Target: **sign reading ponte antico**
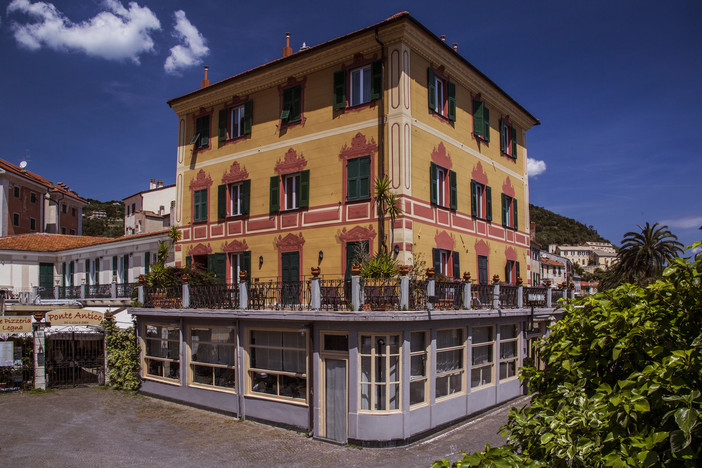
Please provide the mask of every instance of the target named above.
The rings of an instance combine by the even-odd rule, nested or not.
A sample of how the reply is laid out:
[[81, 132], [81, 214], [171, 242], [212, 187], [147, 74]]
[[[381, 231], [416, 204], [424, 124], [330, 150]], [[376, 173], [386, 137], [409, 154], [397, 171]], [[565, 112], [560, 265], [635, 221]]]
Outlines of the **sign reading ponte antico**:
[[88, 310], [58, 310], [50, 312], [46, 315], [46, 321], [54, 325], [99, 325], [103, 319], [103, 314], [99, 312]]

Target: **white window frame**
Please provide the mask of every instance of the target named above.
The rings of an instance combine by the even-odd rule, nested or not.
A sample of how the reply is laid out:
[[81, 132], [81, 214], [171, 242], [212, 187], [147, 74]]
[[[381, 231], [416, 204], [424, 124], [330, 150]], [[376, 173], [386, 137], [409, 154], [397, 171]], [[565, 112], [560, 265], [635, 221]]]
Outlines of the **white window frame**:
[[[236, 370], [237, 356], [236, 329], [231, 326], [220, 326], [194, 324], [187, 326], [187, 337], [188, 351], [187, 355], [188, 363], [188, 386], [197, 387], [201, 387], [209, 389], [234, 393], [237, 393]], [[211, 345], [219, 358], [219, 347], [226, 349], [231, 348], [231, 361], [215, 363], [195, 360], [192, 358], [198, 352], [200, 345]], [[227, 330], [231, 341], [212, 340], [208, 341], [198, 339], [194, 341], [193, 331], [209, 329], [214, 336], [214, 330]], [[232, 386], [217, 385], [215, 373], [219, 369], [228, 370], [233, 374], [234, 382]], [[212, 374], [211, 383], [199, 382], [195, 382], [195, 368], [210, 369]]]
[[[518, 375], [518, 366], [520, 355], [520, 347], [519, 343], [520, 339], [520, 326], [518, 323], [500, 324], [499, 359], [499, 380], [502, 381], [517, 379]], [[504, 357], [503, 346], [514, 343], [514, 355]], [[506, 338], [502, 339], [504, 335], [503, 331], [508, 327], [514, 327], [514, 337]]]
[[[402, 334], [398, 332], [394, 333], [369, 333], [359, 333], [359, 400], [358, 407], [360, 412], [369, 413], [381, 413], [402, 412], [401, 394], [402, 376]], [[370, 352], [364, 352], [364, 337], [370, 337]], [[396, 352], [392, 353], [391, 337], [397, 339]], [[364, 407], [364, 386], [368, 391], [367, 407]], [[394, 372], [394, 379], [391, 380], [392, 372], [391, 362], [395, 363]], [[390, 390], [391, 386], [395, 387], [394, 402]], [[378, 370], [378, 365], [382, 366], [380, 374]], [[382, 345], [378, 342], [384, 340]], [[382, 349], [379, 353], [379, 345]]]
[[507, 195], [505, 195], [505, 201], [508, 201], [506, 208], [506, 214], [505, 212], [506, 219], [506, 223], [505, 227], [515, 228], [514, 227], [513, 202], [514, 198]]
[[440, 270], [438, 273], [447, 277], [452, 277], [453, 273], [450, 269], [452, 270], [452, 266], [450, 263], [451, 251], [446, 250], [442, 249], [439, 249], [440, 263]]
[[[495, 326], [490, 325], [488, 326], [482, 326], [472, 327], [471, 334], [472, 341], [471, 344], [471, 388], [474, 389], [488, 387], [494, 385], [495, 381], [495, 375], [494, 371], [495, 365]], [[489, 339], [485, 341], [476, 342], [475, 337], [476, 333], [476, 329], [489, 329]], [[488, 347], [487, 361], [476, 363], [476, 350]], [[476, 376], [478, 377], [476, 385]]]
[[[180, 384], [180, 326], [166, 323], [145, 323], [142, 329], [143, 333], [141, 338], [142, 348], [142, 362], [143, 378], [171, 383]], [[147, 353], [149, 349], [148, 342], [160, 343], [159, 347], [162, 351], [166, 350], [165, 355], [158, 356]], [[160, 375], [149, 373], [149, 362], [153, 362], [157, 363], [161, 362], [161, 371]], [[150, 337], [147, 335], [149, 327], [161, 327], [161, 336]], [[175, 371], [175, 377], [165, 375], [168, 368]], [[175, 345], [176, 353], [176, 357], [172, 357], [171, 350], [171, 345]], [[176, 339], [171, 336], [171, 330], [177, 333], [178, 338]]]
[[474, 188], [475, 186], [476, 209], [476, 217], [481, 219], [485, 219], [487, 210], [485, 204], [485, 185], [476, 181], [475, 180]]
[[435, 105], [434, 112], [445, 117], [447, 113], [446, 104], [447, 97], [446, 86], [446, 81], [435, 74], [434, 79], [434, 83]]
[[229, 196], [228, 211], [228, 216], [237, 216], [242, 214], [241, 210], [242, 202], [242, 183], [231, 183], [227, 185], [228, 198]]
[[245, 115], [245, 109], [244, 104], [240, 106], [231, 108], [229, 111], [229, 139], [234, 139], [243, 136], [242, 130], [242, 126]]
[[[435, 374], [435, 396], [436, 400], [447, 398], [463, 393], [465, 388], [464, 379], [465, 381], [465, 367], [466, 337], [465, 328], [459, 327], [460, 328], [441, 329], [437, 330], [436, 345], [436, 357], [435, 361], [436, 365]], [[459, 366], [446, 370], [440, 371], [440, 355], [447, 353], [453, 354], [457, 352], [460, 357]], [[461, 345], [452, 345], [439, 347], [439, 334], [445, 332], [460, 333], [459, 341]], [[458, 390], [451, 391], [451, 382], [455, 382], [458, 378], [459, 388]]]
[[298, 194], [300, 183], [300, 173], [293, 174], [284, 176], [283, 180], [284, 202], [284, 210], [293, 210], [298, 208]]
[[352, 70], [349, 74], [349, 106], [351, 107], [364, 104], [371, 101], [371, 66], [369, 65]]
[[448, 177], [448, 171], [444, 168], [440, 166], [436, 165], [436, 174], [437, 196], [437, 205], [444, 207], [446, 206], [446, 185]]
[[241, 253], [228, 253], [229, 260], [230, 280], [231, 283], [236, 285], [238, 282], [239, 274], [241, 270]]
[[[410, 407], [415, 407], [427, 403], [429, 394], [428, 382], [429, 356], [429, 344], [430, 346], [429, 333], [427, 330], [410, 331], [410, 368], [409, 389]], [[419, 335], [423, 335], [423, 349], [418, 349], [412, 348], [414, 341], [412, 338], [413, 335]], [[424, 395], [421, 401], [412, 401], [412, 389], [419, 387]], [[422, 366], [423, 374], [413, 374], [413, 371], [416, 367], [414, 362], [419, 361], [416, 366]]]

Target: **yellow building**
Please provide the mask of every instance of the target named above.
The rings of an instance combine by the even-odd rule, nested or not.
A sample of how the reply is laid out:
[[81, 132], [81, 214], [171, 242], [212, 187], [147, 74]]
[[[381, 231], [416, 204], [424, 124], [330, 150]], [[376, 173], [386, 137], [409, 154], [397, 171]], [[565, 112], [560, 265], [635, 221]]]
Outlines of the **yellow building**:
[[[295, 53], [286, 44], [282, 58], [210, 85], [206, 75], [201, 88], [168, 102], [178, 116], [177, 189], [176, 221], [184, 236], [176, 248], [176, 263], [195, 263], [206, 267], [230, 283], [245, 269], [252, 278], [297, 281], [318, 265], [326, 277], [347, 275], [353, 253], [366, 248], [373, 254], [385, 243], [400, 263], [411, 265], [419, 259], [449, 278], [468, 271], [474, 279], [488, 283], [494, 274], [510, 284], [526, 272], [529, 249], [529, 230], [526, 131], [540, 122], [454, 50], [405, 12], [375, 25]], [[391, 226], [389, 218], [379, 222], [373, 199], [373, 180], [387, 174], [403, 212]]]

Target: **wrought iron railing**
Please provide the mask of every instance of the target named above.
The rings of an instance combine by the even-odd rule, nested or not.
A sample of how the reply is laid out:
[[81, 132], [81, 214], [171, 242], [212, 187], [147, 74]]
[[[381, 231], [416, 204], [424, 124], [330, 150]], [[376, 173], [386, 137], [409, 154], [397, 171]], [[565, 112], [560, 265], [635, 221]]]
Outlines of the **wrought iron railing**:
[[535, 307], [546, 307], [546, 298], [547, 292], [546, 288], [540, 287], [523, 287], [523, 305], [526, 307], [534, 306]]
[[351, 280], [335, 279], [320, 279], [320, 309], [325, 310], [348, 310], [351, 302]]
[[500, 285], [500, 308], [518, 308], [518, 302], [519, 290], [517, 286], [509, 285]]
[[568, 295], [567, 297], [568, 290], [564, 288], [563, 289], [559, 288], [557, 289], [552, 289], [552, 300], [554, 305], [559, 299], [567, 299]]
[[182, 308], [182, 286], [168, 287], [169, 288], [159, 287], [154, 287], [144, 286], [144, 307], [149, 308]]
[[80, 286], [59, 286], [59, 299], [81, 299], [81, 290]]
[[443, 281], [435, 280], [435, 298], [434, 307], [438, 309], [462, 309], [462, 290], [463, 284], [455, 281]]
[[422, 310], [426, 308], [427, 292], [427, 280], [411, 279], [409, 281], [409, 296], [408, 300], [409, 304], [409, 310]]
[[54, 288], [52, 287], [39, 287], [37, 293], [38, 291], [38, 296], [42, 299], [54, 299]]
[[270, 280], [271, 281], [252, 282], [248, 284], [249, 290], [249, 308], [256, 310], [301, 310], [309, 308], [310, 300], [310, 292], [309, 283], [300, 281], [292, 282], [281, 282]]
[[239, 291], [239, 284], [218, 284], [214, 285], [190, 285], [190, 308], [220, 309], [238, 309], [240, 305], [239, 300], [240, 296]]
[[494, 292], [494, 285], [478, 284], [473, 284], [471, 288], [472, 304], [472, 309], [491, 309], [492, 307]]
[[96, 284], [94, 285], [90, 285], [86, 286], [86, 298], [111, 298], [111, 284]]
[[116, 292], [116, 296], [119, 298], [129, 298], [136, 297], [136, 291], [137, 283], [117, 283], [116, 286], [117, 291]]
[[399, 305], [400, 287], [398, 278], [362, 278], [361, 283], [364, 299], [364, 308], [371, 310], [399, 310]]

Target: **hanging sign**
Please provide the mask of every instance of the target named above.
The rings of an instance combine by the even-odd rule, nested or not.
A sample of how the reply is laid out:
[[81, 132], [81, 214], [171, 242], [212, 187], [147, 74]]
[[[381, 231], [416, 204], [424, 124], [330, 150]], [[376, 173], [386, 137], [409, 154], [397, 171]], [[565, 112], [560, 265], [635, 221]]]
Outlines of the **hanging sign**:
[[64, 310], [57, 310], [47, 313], [45, 320], [53, 325], [99, 325], [104, 317], [102, 313], [97, 311], [77, 309], [66, 309]]
[[11, 333], [32, 332], [32, 316], [4, 316], [0, 318], [0, 333]]

